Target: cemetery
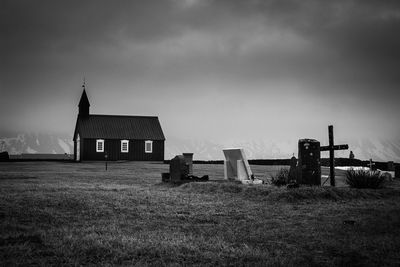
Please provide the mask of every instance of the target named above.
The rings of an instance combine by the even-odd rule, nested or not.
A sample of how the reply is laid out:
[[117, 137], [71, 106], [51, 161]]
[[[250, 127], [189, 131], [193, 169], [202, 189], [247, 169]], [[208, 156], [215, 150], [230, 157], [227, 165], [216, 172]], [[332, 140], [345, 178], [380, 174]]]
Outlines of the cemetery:
[[[314, 186], [324, 186], [329, 179], [331, 187], [336, 187], [335, 174], [335, 161], [334, 150], [346, 150], [350, 147], [346, 144], [342, 145], [334, 145], [333, 125], [328, 125], [329, 146], [321, 146], [319, 141], [312, 139], [300, 139], [298, 142], [298, 160], [294, 155], [290, 160], [290, 169], [281, 169], [278, 175], [282, 176], [278, 182], [274, 182], [274, 177], [272, 177], [272, 184], [278, 185], [286, 185], [290, 188], [297, 188], [301, 185]], [[224, 169], [224, 180], [227, 182], [238, 182], [244, 184], [259, 184], [268, 183], [268, 181], [256, 178], [253, 174], [243, 148], [229, 148], [223, 150], [225, 160], [223, 161]], [[183, 153], [182, 155], [178, 155], [169, 161], [170, 167], [170, 173], [162, 173], [162, 181], [176, 183], [203, 181], [209, 181], [209, 175], [205, 175], [201, 178], [193, 175], [193, 153]], [[372, 173], [382, 180], [382, 186], [384, 180], [392, 181], [393, 177], [400, 177], [400, 166], [397, 166], [397, 173], [394, 162], [390, 161], [386, 165], [382, 170], [376, 168], [371, 158], [365, 172], [355, 171], [360, 175], [368, 176]], [[329, 175], [322, 175], [321, 170], [321, 152], [329, 150]], [[351, 172], [358, 167], [352, 151], [348, 163], [351, 163], [344, 169], [355, 179], [355, 173]], [[346, 184], [351, 186], [351, 182]], [[326, 179], [323, 182], [322, 177]]]

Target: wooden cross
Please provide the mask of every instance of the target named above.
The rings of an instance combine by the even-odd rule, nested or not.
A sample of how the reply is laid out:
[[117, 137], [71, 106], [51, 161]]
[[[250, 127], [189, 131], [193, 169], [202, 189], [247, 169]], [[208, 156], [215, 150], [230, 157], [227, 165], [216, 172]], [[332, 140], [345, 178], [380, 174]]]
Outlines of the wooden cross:
[[376, 164], [372, 161], [372, 157], [369, 161], [369, 167], [371, 172], [373, 170], [373, 166]]
[[320, 147], [320, 151], [329, 151], [330, 165], [330, 182], [331, 186], [335, 186], [335, 172], [334, 155], [334, 151], [337, 150], [344, 150], [348, 149], [348, 145], [347, 144], [341, 145], [334, 145], [334, 139], [333, 130], [333, 126], [331, 125], [328, 126], [329, 138], [329, 145], [327, 146], [322, 146]]

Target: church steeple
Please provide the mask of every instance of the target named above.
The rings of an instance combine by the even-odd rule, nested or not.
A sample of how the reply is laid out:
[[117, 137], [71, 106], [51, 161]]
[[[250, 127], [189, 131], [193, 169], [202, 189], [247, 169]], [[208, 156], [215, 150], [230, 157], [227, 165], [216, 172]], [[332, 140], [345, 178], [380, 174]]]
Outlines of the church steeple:
[[78, 105], [79, 109], [79, 116], [82, 117], [88, 117], [89, 115], [89, 109], [90, 105], [85, 89], [86, 89], [85, 80], [82, 86], [83, 90], [83, 92], [80, 100]]

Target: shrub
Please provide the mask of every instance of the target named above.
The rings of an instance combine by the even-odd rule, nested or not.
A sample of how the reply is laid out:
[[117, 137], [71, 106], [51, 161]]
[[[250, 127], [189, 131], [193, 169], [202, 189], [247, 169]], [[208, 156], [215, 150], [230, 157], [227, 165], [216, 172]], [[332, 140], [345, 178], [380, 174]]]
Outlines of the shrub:
[[355, 188], [371, 188], [373, 189], [382, 188], [384, 184], [385, 179], [386, 178], [377, 171], [372, 171], [360, 169], [360, 170], [349, 169], [346, 173], [346, 182], [350, 187]]
[[286, 168], [281, 168], [275, 175], [271, 175], [271, 181], [273, 185], [277, 186], [281, 186], [286, 185], [288, 184], [289, 170]]

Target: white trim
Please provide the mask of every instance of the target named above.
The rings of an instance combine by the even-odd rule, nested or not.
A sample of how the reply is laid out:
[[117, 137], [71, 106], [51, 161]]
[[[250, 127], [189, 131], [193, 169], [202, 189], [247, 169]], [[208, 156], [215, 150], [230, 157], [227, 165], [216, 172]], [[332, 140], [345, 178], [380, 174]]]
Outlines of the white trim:
[[[129, 151], [129, 140], [121, 140], [121, 153], [128, 153]], [[124, 146], [124, 145], [126, 145], [125, 149]]]
[[96, 152], [104, 152], [104, 139], [97, 139], [96, 142]]
[[[153, 151], [153, 141], [148, 140], [146, 141], [145, 142], [145, 153], [152, 153]], [[148, 147], [146, 146], [150, 145], [150, 147], [149, 147], [150, 149], [147, 149]]]

